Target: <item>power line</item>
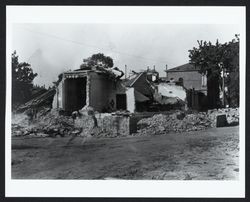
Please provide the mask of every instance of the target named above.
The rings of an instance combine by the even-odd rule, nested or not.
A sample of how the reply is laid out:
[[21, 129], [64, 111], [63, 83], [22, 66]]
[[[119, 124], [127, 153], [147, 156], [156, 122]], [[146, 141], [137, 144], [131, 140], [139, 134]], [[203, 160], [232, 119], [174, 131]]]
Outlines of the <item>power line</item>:
[[148, 58], [141, 56], [131, 54], [119, 51], [115, 51], [109, 48], [101, 48], [97, 46], [90, 44], [69, 39], [68, 39], [51, 34], [42, 32], [35, 31], [28, 28], [20, 27], [18, 28], [20, 28], [27, 31], [41, 35], [49, 37], [58, 39], [59, 40], [70, 42], [81, 46], [86, 46], [94, 48], [102, 49], [106, 50], [105, 49], [111, 52], [122, 55], [126, 55], [128, 56], [137, 58], [142, 60], [146, 60], [153, 61], [158, 63], [162, 63], [166, 64], [166, 62]]

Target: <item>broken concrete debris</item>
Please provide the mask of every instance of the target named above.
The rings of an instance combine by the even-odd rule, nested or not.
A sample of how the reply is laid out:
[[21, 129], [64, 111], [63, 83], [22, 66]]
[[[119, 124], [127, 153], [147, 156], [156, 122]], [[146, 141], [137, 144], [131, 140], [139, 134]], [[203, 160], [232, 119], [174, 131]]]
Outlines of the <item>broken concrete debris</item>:
[[211, 120], [207, 118], [206, 113], [185, 114], [181, 112], [177, 112], [170, 115], [159, 114], [155, 115], [152, 117], [140, 120], [138, 123], [138, 134], [143, 135], [150, 134], [154, 135], [171, 132], [177, 132], [192, 131], [203, 130], [209, 127], [211, 127]]
[[[16, 114], [12, 116], [14, 116], [12, 124], [12, 135], [17, 136], [24, 135], [22, 136], [28, 135], [37, 136], [35, 137], [42, 136], [48, 136], [52, 137], [59, 136], [65, 136], [70, 135], [76, 132], [78, 130], [80, 134], [80, 129], [76, 128], [74, 125], [73, 119], [69, 117], [62, 115], [59, 114], [59, 111], [54, 110], [46, 111], [46, 115], [41, 112], [39, 113], [44, 115], [38, 115], [37, 118], [36, 118], [31, 121], [27, 115], [23, 113], [21, 114]], [[43, 134], [45, 135], [40, 135]]]
[[124, 111], [119, 111], [111, 113], [100, 113], [96, 112], [90, 107], [86, 107], [76, 113], [75, 117], [62, 115], [59, 110], [45, 108], [39, 111], [37, 116], [32, 122], [25, 113], [17, 114], [13, 115], [12, 124], [12, 136], [28, 136], [32, 137], [81, 136], [86, 137], [90, 136], [99, 137], [119, 137], [133, 135], [131, 136], [152, 135], [165, 134], [171, 132], [197, 131], [212, 127], [217, 127], [217, 116], [222, 115], [226, 115], [227, 125], [233, 124], [236, 125], [239, 123], [239, 109], [235, 108], [235, 109], [230, 108], [226, 109], [211, 110], [207, 112], [192, 112], [176, 110], [167, 114], [157, 114], [153, 116], [145, 118], [142, 113], [134, 114]]
[[[143, 119], [139, 121], [137, 125], [138, 127], [138, 135], [154, 134], [152, 135], [157, 134], [171, 132], [175, 132], [194, 131], [203, 130], [210, 127], [218, 127], [234, 125], [239, 125], [239, 108], [227, 108], [225, 109], [218, 109], [210, 110], [207, 112], [196, 112], [188, 114], [181, 111], [167, 115], [159, 114], [152, 117]], [[223, 122], [223, 124], [217, 122], [218, 118], [217, 117], [222, 115], [227, 118]]]
[[207, 114], [208, 114], [209, 119], [212, 120], [212, 127], [216, 127], [217, 125], [217, 116], [222, 115], [226, 115], [227, 124], [224, 120], [224, 122], [223, 126], [229, 125], [238, 125], [239, 123], [239, 108], [224, 108], [220, 109], [208, 110]]
[[51, 110], [45, 114], [36, 118], [31, 121], [25, 113], [13, 115], [12, 130], [12, 136], [33, 136], [38, 137], [75, 136], [80, 136], [85, 137], [89, 136], [102, 137], [110, 137], [125, 136], [129, 135], [130, 129], [129, 123], [130, 121], [129, 116], [127, 112], [107, 113], [98, 113], [93, 111], [93, 108], [87, 107], [78, 112], [75, 118], [71, 116], [61, 115], [60, 111], [56, 110]]

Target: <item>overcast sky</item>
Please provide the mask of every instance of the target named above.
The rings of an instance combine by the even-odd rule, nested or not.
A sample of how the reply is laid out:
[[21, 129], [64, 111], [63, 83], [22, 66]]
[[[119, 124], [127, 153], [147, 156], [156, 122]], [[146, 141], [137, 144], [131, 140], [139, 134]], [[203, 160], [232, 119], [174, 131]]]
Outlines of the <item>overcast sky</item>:
[[223, 43], [232, 40], [238, 31], [238, 27], [231, 25], [197, 25], [187, 24], [183, 25], [157, 24], [39, 24], [35, 24], [15, 24], [13, 27], [12, 53], [15, 49], [19, 57], [19, 62], [26, 62], [30, 63], [33, 69], [38, 75], [33, 82], [36, 84], [50, 86], [57, 78], [58, 74], [64, 71], [78, 69], [83, 59], [100, 52], [113, 58], [115, 67], [116, 66], [123, 70], [126, 64], [128, 68], [128, 72], [131, 70], [138, 71], [146, 69], [148, 65], [151, 69], [155, 64], [156, 70], [160, 72], [160, 76], [165, 76], [164, 71], [167, 63], [169, 69], [189, 62], [188, 51], [198, 45], [197, 40], [204, 40], [214, 42], [218, 39]]

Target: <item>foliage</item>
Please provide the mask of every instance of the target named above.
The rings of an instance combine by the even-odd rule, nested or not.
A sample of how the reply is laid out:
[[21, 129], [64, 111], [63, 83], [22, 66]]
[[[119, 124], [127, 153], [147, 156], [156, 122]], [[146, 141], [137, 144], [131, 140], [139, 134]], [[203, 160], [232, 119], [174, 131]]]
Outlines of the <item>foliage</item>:
[[219, 97], [220, 93], [220, 89], [222, 89], [223, 81], [221, 76], [224, 71], [225, 84], [228, 88], [228, 93], [226, 94], [229, 105], [238, 105], [239, 97], [239, 40], [238, 35], [234, 35], [237, 37], [231, 41], [227, 43], [221, 44], [217, 40], [215, 44], [208, 42], [198, 41], [198, 48], [195, 47], [191, 50], [189, 50], [190, 63], [195, 65], [195, 67], [199, 68], [200, 73], [207, 73], [207, 82], [208, 98], [209, 108], [215, 108], [221, 106], [221, 102]]
[[227, 70], [229, 74], [228, 75], [225, 80], [225, 83], [228, 88], [228, 92], [226, 94], [228, 102], [231, 107], [238, 107], [239, 105], [239, 40], [237, 37], [237, 41], [233, 40], [234, 41], [229, 42], [227, 49], [227, 58], [224, 63], [228, 67]]
[[34, 79], [37, 75], [36, 73], [33, 73], [33, 71], [29, 64], [25, 62], [19, 63], [17, 53], [16, 55], [16, 51], [15, 50], [13, 54], [12, 52], [12, 101], [13, 105], [20, 104], [21, 104], [29, 100], [30, 99], [33, 86], [33, 83], [32, 83]]
[[109, 68], [113, 67], [114, 63], [113, 65], [113, 59], [111, 57], [107, 56], [106, 56], [102, 53], [96, 53], [98, 54], [93, 54], [92, 56], [88, 58], [83, 60], [83, 64], [79, 67], [82, 69], [91, 68], [99, 65], [105, 68]]

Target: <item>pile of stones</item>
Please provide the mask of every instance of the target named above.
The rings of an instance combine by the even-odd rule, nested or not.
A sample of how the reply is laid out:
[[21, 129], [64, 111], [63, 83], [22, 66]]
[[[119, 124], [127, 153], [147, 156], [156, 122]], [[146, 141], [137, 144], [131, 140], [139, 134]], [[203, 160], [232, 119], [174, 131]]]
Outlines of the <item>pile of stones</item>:
[[209, 118], [212, 122], [212, 127], [216, 127], [217, 123], [216, 121], [217, 121], [216, 117], [220, 115], [224, 115], [226, 116], [227, 124], [230, 125], [235, 125], [239, 124], [239, 108], [221, 108], [223, 109], [218, 109], [208, 110], [208, 112], [207, 113]]
[[37, 137], [43, 137], [68, 136], [72, 134], [76, 134], [81, 133], [80, 129], [74, 126], [74, 121], [70, 116], [66, 116], [60, 115], [58, 111], [54, 110], [52, 110], [47, 113], [32, 120], [29, 120], [29, 117], [24, 114], [15, 115], [23, 118], [18, 121], [19, 122], [16, 121], [12, 122], [12, 136], [28, 136], [26, 135]]
[[150, 134], [154, 135], [171, 132], [175, 132], [194, 131], [203, 130], [207, 128], [211, 127], [211, 120], [208, 118], [206, 113], [202, 113], [186, 114], [182, 112], [177, 112], [170, 115], [157, 114], [152, 117], [143, 119], [139, 121], [137, 125], [138, 127], [138, 132], [137, 134], [141, 135], [145, 135]]
[[[69, 135], [82, 136], [109, 137], [126, 136], [130, 135], [128, 130], [130, 123], [128, 113], [114, 114], [97, 114], [91, 109], [85, 109], [74, 118], [71, 116], [66, 116], [62, 114], [57, 110], [52, 110], [44, 109], [44, 111], [39, 112], [38, 117], [31, 121], [27, 115], [24, 114], [12, 115], [12, 136], [25, 136], [27, 135], [37, 137], [42, 137], [71, 136]], [[199, 131], [211, 127], [218, 127], [217, 121], [219, 116], [225, 116], [226, 122], [225, 126], [232, 125], [237, 125], [239, 122], [239, 108], [226, 108], [222, 109], [209, 110], [206, 112], [200, 112], [174, 111], [168, 114], [157, 114], [148, 118], [144, 118], [137, 122], [137, 132], [132, 134], [133, 136], [150, 135], [156, 135], [165, 134], [171, 132], [178, 132]]]
[[171, 132], [179, 132], [198, 131], [203, 130], [207, 128], [214, 127], [219, 127], [217, 121], [218, 121], [218, 117], [222, 115], [226, 117], [226, 120], [224, 126], [231, 126], [239, 124], [239, 108], [226, 108], [220, 109], [209, 110], [206, 112], [192, 112], [188, 113], [188, 112], [177, 111], [172, 113], [168, 115], [160, 114], [154, 115], [153, 117], [141, 119], [137, 124], [137, 132], [133, 135], [154, 135], [166, 133]]

